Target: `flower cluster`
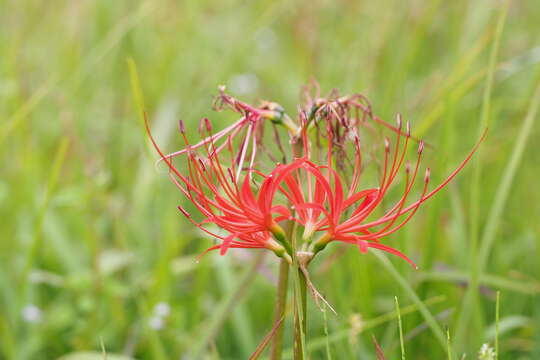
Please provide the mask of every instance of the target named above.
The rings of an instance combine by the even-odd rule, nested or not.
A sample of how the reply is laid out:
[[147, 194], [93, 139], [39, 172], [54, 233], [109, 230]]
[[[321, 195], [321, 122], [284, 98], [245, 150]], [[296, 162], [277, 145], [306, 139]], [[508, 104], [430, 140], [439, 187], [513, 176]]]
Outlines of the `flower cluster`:
[[[425, 148], [424, 142], [411, 136], [410, 124], [397, 115], [395, 127], [374, 116], [367, 100], [361, 95], [340, 97], [336, 92], [325, 98], [308, 95], [295, 120], [286, 115], [282, 107], [275, 103], [264, 102], [257, 106], [248, 105], [228, 95], [222, 87], [214, 105], [217, 110], [228, 108], [241, 116], [234, 124], [214, 133], [211, 122], [206, 118], [200, 121], [199, 130], [202, 140], [195, 144], [189, 143], [184, 124], [180, 121], [180, 133], [185, 145], [182, 150], [165, 155], [150, 134], [152, 143], [170, 170], [170, 178], [202, 216], [202, 221], [194, 219], [190, 212], [179, 206], [181, 213], [197, 227], [219, 241], [218, 245], [210, 247], [207, 251], [218, 250], [223, 255], [231, 248], [266, 248], [290, 262], [297, 253], [308, 254], [307, 262], [334, 240], [355, 245], [364, 253], [370, 248], [379, 249], [401, 257], [415, 266], [409, 258], [394, 248], [381, 243], [381, 240], [402, 228], [414, 215], [422, 204], [446, 186], [470, 160], [482, 139], [474, 147], [470, 153], [442, 183], [429, 191], [430, 171], [428, 167], [422, 175], [420, 164]], [[378, 138], [382, 129], [391, 132], [392, 137], [383, 137], [378, 145], [380, 156], [375, 159], [364, 138]], [[363, 178], [366, 167], [366, 154], [371, 155], [371, 162], [379, 164], [379, 179]], [[387, 206], [389, 190], [401, 183], [402, 195], [391, 205]], [[271, 139], [264, 131], [265, 124], [271, 122], [274, 127]], [[417, 148], [412, 162], [407, 159], [413, 143]], [[416, 183], [420, 183], [420, 194], [412, 199]], [[263, 161], [260, 149], [269, 156], [271, 165]], [[180, 168], [173, 163], [180, 156], [183, 161]], [[280, 133], [287, 132], [287, 141], [280, 141]], [[280, 152], [283, 160], [277, 163], [275, 154]]]

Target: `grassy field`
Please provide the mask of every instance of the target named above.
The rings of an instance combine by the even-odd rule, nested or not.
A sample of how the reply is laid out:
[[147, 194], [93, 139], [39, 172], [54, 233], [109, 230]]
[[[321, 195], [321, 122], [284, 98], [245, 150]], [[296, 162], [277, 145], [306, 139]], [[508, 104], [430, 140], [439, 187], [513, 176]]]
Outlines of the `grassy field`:
[[[210, 110], [219, 84], [226, 84], [231, 93], [250, 103], [264, 98], [278, 102], [294, 115], [301, 87], [315, 77], [325, 92], [337, 87], [344, 93], [360, 92], [369, 97], [376, 114], [390, 121], [398, 111], [413, 124], [413, 133], [432, 144], [425, 162], [431, 166], [434, 183], [441, 180], [462, 160], [487, 126], [490, 132], [479, 153], [448, 189], [428, 202], [409, 225], [386, 240], [415, 259], [421, 268], [413, 271], [405, 261], [372, 251], [364, 256], [353, 248], [335, 245], [313, 265], [315, 284], [339, 314], [322, 313], [310, 303], [308, 349], [312, 359], [375, 359], [374, 335], [388, 359], [400, 359], [400, 344], [394, 297], [400, 300], [406, 359], [473, 359], [484, 342], [499, 347], [500, 359], [540, 359], [540, 191], [540, 146], [537, 108], [540, 100], [540, 1], [528, 0], [500, 1], [491, 0], [263, 1], [82, 0], [78, 1], [0, 0], [0, 141], [1, 155], [0, 202], [0, 359], [103, 359], [103, 348], [111, 359], [247, 359], [272, 326], [272, 314], [278, 261], [267, 255], [256, 272], [258, 252], [232, 251], [223, 257], [213, 252], [196, 264], [195, 257], [213, 243], [181, 217], [175, 207], [185, 200], [169, 181], [164, 170], [153, 165], [157, 157], [148, 144], [130, 82], [129, 57], [137, 64], [145, 104], [157, 139], [168, 151], [181, 148], [176, 122], [181, 117], [193, 131], [203, 115], [224, 126], [232, 116]], [[285, 356], [291, 358], [291, 319], [286, 319]], [[500, 320], [496, 322], [496, 291], [500, 291]]]

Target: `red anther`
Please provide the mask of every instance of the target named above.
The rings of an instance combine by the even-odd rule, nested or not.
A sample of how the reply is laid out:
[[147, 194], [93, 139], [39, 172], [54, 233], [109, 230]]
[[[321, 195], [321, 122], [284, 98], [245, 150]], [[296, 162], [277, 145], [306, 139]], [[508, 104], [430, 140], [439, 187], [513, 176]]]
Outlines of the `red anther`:
[[210, 132], [212, 131], [212, 126], [210, 120], [208, 118], [204, 118], [204, 121], [206, 128], [207, 131]]
[[202, 171], [206, 172], [206, 167], [203, 160], [199, 158], [200, 159], [198, 159], [202, 169]]
[[184, 123], [182, 119], [180, 119], [178, 123], [179, 127], [179, 129], [180, 133], [184, 134], [185, 132], [185, 127]]
[[426, 184], [429, 183], [430, 177], [430, 168], [427, 168], [425, 174], [424, 181]]
[[232, 170], [230, 169], [232, 168], [227, 168], [227, 172], [230, 178], [230, 181], [233, 183], [235, 183], [235, 178]]
[[424, 149], [424, 142], [422, 139], [419, 144], [418, 151], [419, 156], [423, 151]]
[[189, 218], [192, 216], [181, 206], [176, 207], [180, 210], [185, 217]]

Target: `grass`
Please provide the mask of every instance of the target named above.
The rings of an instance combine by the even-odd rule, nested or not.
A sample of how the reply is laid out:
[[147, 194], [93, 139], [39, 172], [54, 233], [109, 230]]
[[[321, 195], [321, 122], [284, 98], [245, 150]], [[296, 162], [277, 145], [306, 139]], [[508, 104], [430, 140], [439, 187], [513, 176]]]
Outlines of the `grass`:
[[[227, 84], [230, 91], [246, 101], [275, 100], [293, 114], [301, 87], [315, 77], [325, 92], [335, 87], [343, 93], [361, 92], [369, 97], [376, 114], [390, 121], [398, 111], [412, 123], [413, 132], [431, 144], [424, 165], [432, 168], [432, 184], [443, 179], [464, 157], [479, 137], [478, 131], [489, 124], [489, 132], [478, 159], [468, 165], [448, 189], [422, 207], [410, 225], [385, 240], [414, 258], [421, 270], [413, 270], [398, 259], [331, 245], [324, 257], [314, 262], [312, 280], [339, 315], [321, 312], [308, 300], [309, 317], [305, 351], [314, 359], [375, 358], [374, 335], [388, 359], [399, 358], [405, 348], [407, 359], [474, 358], [483, 342], [495, 347], [500, 359], [535, 359], [539, 357], [540, 240], [538, 179], [540, 76], [538, 32], [540, 5], [536, 0], [515, 0], [507, 3], [484, 0], [347, 2], [343, 1], [141, 1], [60, 1], [53, 5], [33, 0], [0, 2], [0, 141], [2, 168], [0, 195], [0, 359], [56, 359], [73, 353], [101, 360], [104, 348], [109, 359], [170, 359], [192, 354], [208, 359], [248, 358], [273, 327], [274, 294], [279, 262], [269, 255], [259, 261], [255, 252], [230, 251], [225, 259], [210, 253], [197, 264], [194, 257], [213, 242], [176, 213], [183, 196], [169, 183], [164, 169], [154, 166], [155, 154], [148, 149], [139, 110], [147, 109], [158, 142], [170, 151], [182, 145], [177, 133], [177, 119], [182, 118], [193, 136], [200, 117], [208, 116], [224, 126], [232, 117], [209, 109], [219, 84]], [[284, 348], [288, 359], [292, 353], [292, 316], [284, 318]], [[153, 320], [156, 303], [166, 302], [172, 309], [157, 328]], [[396, 313], [395, 297], [400, 298], [400, 327]], [[36, 318], [29, 316], [32, 304], [41, 311]]]

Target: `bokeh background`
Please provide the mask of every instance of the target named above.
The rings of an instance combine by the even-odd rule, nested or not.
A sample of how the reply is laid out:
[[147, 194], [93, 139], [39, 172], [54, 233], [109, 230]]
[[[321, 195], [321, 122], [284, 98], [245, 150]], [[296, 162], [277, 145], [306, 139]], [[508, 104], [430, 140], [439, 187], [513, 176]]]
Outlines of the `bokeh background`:
[[[153, 166], [157, 156], [149, 148], [132, 90], [128, 61], [131, 57], [138, 69], [143, 96], [157, 139], [168, 151], [181, 147], [176, 121], [181, 118], [193, 129], [203, 115], [224, 126], [232, 117], [210, 110], [218, 84], [226, 84], [231, 93], [246, 101], [275, 100], [294, 115], [301, 87], [315, 77], [325, 93], [336, 87], [343, 93], [360, 92], [368, 96], [376, 114], [390, 121], [398, 111], [413, 123], [413, 133], [433, 145], [427, 156], [436, 182], [464, 158], [486, 125], [489, 135], [477, 157], [449, 187], [422, 208], [410, 225], [386, 240], [416, 259], [421, 268], [415, 272], [402, 260], [333, 246], [314, 266], [314, 282], [339, 314], [324, 314], [311, 306], [308, 344], [312, 359], [374, 359], [376, 350], [370, 337], [375, 336], [388, 359], [400, 358], [394, 296], [400, 300], [407, 359], [476, 358], [482, 343], [494, 344], [498, 332], [501, 359], [540, 359], [540, 254], [539, 131], [536, 111], [540, 95], [536, 90], [540, 80], [540, 1], [515, 0], [510, 3], [495, 0], [261, 1], [84, 0], [76, 1], [4, 0], [0, 2], [0, 359], [102, 359], [105, 348], [109, 359], [246, 359], [271, 328], [276, 260], [269, 255], [257, 271], [253, 271], [254, 252], [232, 251], [225, 258], [212, 253], [196, 264], [195, 257], [213, 242], [177, 214], [176, 206], [183, 201], [162, 170]], [[500, 291], [500, 318], [496, 322], [496, 291]], [[287, 321], [286, 348], [291, 348], [290, 325]], [[452, 355], [446, 355], [448, 337]]]

